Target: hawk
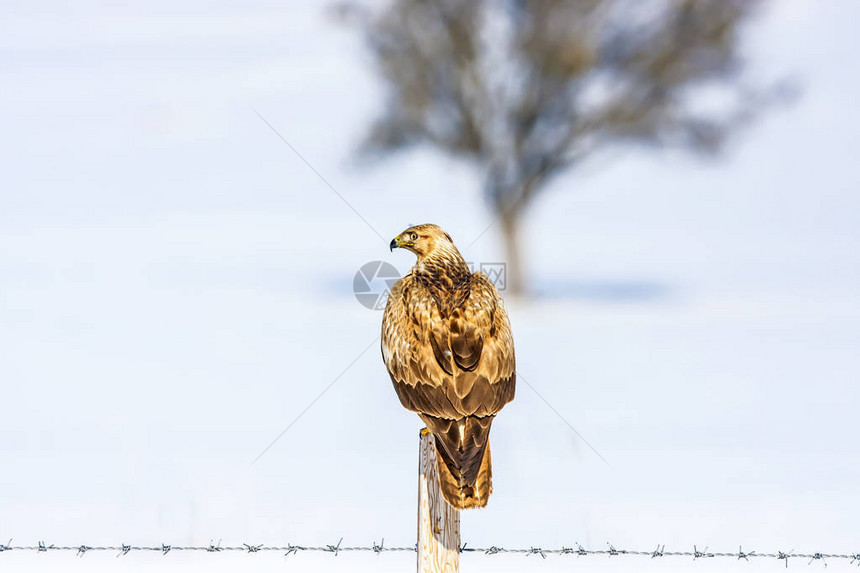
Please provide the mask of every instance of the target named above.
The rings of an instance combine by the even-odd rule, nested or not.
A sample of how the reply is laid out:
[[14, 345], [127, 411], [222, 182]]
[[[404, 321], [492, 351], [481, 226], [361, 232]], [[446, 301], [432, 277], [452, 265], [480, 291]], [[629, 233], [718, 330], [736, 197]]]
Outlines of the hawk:
[[514, 348], [508, 316], [495, 286], [482, 272], [472, 273], [448, 234], [435, 224], [422, 224], [407, 229], [390, 242], [390, 249], [403, 248], [415, 254], [418, 259], [413, 268], [392, 287], [383, 316], [381, 344], [383, 358], [397, 394], [403, 406], [419, 415], [435, 438], [441, 490], [448, 503], [458, 509], [485, 507], [492, 490], [489, 433], [495, 415], [514, 398], [516, 373]]

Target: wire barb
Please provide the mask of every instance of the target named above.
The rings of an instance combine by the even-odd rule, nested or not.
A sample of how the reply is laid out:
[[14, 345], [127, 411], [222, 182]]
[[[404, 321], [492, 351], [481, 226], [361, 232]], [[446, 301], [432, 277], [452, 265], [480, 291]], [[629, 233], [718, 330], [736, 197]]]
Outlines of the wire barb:
[[534, 547], [531, 547], [527, 554], [528, 555], [539, 555], [544, 559], [546, 559], [546, 555], [543, 549]]
[[742, 546], [739, 546], [738, 555], [738, 560], [743, 559], [747, 561], [749, 561], [748, 557], [753, 556], [753, 557], [756, 555], [754, 551], [748, 553], [744, 553], [742, 549]]
[[326, 551], [334, 553], [335, 556], [337, 556], [340, 550], [340, 546], [343, 539], [344, 538], [340, 538], [336, 545], [328, 545], [327, 544]]
[[703, 558], [714, 557], [714, 553], [707, 553], [708, 548], [707, 545], [703, 551], [698, 551], [697, 547], [694, 544], [694, 550], [693, 554], [694, 560], [699, 558]]
[[658, 545], [655, 549], [651, 554], [651, 558], [662, 557], [664, 556], [665, 544], [663, 545]]
[[377, 545], [375, 541], [373, 542], [372, 551], [377, 554], [378, 554], [383, 551], [384, 551], [384, 539], [383, 537], [379, 545]]
[[10, 538], [8, 543], [6, 545], [2, 544], [0, 544], [0, 552], [7, 551], [11, 550], [12, 549], [11, 542], [12, 544], [12, 539]]
[[246, 549], [248, 553], [257, 553], [263, 546], [262, 544], [256, 545], [251, 545], [247, 543], [243, 543], [243, 545]]
[[131, 550], [132, 549], [131, 545], [128, 545], [124, 543], [121, 546], [121, 551], [117, 555], [117, 557], [124, 556], [128, 554]]

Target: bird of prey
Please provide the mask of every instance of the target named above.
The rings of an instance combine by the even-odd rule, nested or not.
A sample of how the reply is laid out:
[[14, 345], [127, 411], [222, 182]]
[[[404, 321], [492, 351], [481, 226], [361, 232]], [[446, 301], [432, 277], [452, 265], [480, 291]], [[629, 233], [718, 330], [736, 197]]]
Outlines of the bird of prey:
[[514, 398], [516, 377], [514, 348], [508, 316], [495, 286], [482, 272], [472, 273], [448, 234], [435, 224], [422, 224], [407, 229], [391, 241], [390, 248], [403, 248], [417, 255], [417, 263], [392, 288], [384, 311], [381, 342], [383, 358], [397, 394], [403, 406], [419, 415], [435, 438], [441, 490], [448, 503], [458, 509], [485, 507], [492, 490], [489, 433], [495, 415]]

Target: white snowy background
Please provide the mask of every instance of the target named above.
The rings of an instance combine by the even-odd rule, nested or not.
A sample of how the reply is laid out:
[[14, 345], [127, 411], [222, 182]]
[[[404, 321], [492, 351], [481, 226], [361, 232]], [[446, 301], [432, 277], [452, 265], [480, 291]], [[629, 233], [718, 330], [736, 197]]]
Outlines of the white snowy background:
[[[366, 261], [385, 260], [406, 271], [412, 255], [387, 250], [387, 241], [410, 223], [432, 221], [446, 227], [471, 261], [500, 260], [498, 228], [469, 245], [493, 220], [477, 191], [480, 177], [466, 166], [423, 150], [366, 169], [355, 161], [355, 146], [383, 99], [358, 35], [335, 22], [324, 4], [309, 1], [253, 6], [240, 1], [30, 2], [5, 0], [0, 10], [0, 541], [16, 545], [183, 544], [298, 544], [414, 544], [418, 418], [399, 406], [375, 344], [382, 314], [361, 307], [352, 294], [353, 273]], [[760, 78], [796, 77], [805, 91], [794, 105], [771, 111], [719, 162], [703, 162], [678, 153], [627, 152], [592, 164], [554, 183], [528, 213], [525, 243], [534, 300], [509, 304], [520, 374], [610, 462], [604, 464], [525, 383], [493, 426], [495, 493], [487, 509], [463, 514], [462, 538], [472, 546], [570, 546], [690, 550], [860, 552], [860, 455], [857, 384], [860, 373], [860, 168], [859, 4], [853, 0], [774, 1], [748, 31], [751, 71]], [[413, 568], [414, 554], [147, 555], [0, 553], [1, 571], [401, 571]], [[554, 556], [463, 555], [462, 570], [778, 571], [783, 562]], [[261, 113], [386, 239], [382, 240], [257, 117]], [[252, 460], [369, 345], [373, 345], [258, 462]]]

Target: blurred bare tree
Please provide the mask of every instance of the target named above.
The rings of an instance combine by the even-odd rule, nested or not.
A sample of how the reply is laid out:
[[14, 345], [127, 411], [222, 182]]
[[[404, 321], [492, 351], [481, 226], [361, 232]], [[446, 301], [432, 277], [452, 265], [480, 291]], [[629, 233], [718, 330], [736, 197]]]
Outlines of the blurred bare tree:
[[394, 0], [379, 12], [353, 4], [341, 5], [341, 13], [359, 24], [388, 89], [388, 102], [364, 144], [364, 151], [384, 154], [424, 142], [475, 163], [484, 175], [484, 190], [503, 232], [508, 265], [508, 290], [519, 295], [525, 290], [519, 231], [525, 208], [552, 177], [579, 164], [592, 153], [613, 144], [636, 143], [652, 146], [678, 146], [706, 154], [718, 152], [736, 126], [746, 123], [767, 99], [765, 91], [748, 87], [742, 79], [738, 45], [741, 25], [760, 2], [754, 0]]

